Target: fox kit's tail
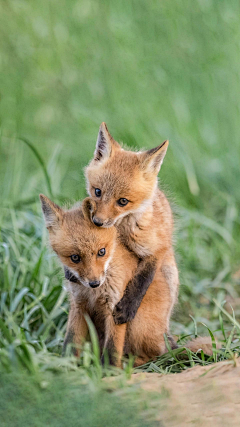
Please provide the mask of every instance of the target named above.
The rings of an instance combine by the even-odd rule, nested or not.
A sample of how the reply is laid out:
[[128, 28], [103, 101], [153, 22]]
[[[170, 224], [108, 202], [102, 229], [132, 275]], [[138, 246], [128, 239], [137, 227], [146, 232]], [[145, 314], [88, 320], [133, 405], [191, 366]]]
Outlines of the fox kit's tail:
[[[213, 354], [212, 345], [212, 341], [211, 337], [198, 337], [194, 339], [187, 342], [184, 346], [189, 349], [193, 352], [196, 353], [198, 350], [202, 349], [205, 354], [210, 356]], [[220, 350], [221, 346], [216, 340], [216, 348]]]

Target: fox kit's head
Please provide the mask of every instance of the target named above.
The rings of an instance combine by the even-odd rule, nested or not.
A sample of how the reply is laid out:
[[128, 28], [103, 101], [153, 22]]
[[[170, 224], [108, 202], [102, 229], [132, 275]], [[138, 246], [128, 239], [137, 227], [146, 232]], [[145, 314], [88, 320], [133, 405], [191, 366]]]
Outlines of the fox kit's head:
[[113, 254], [116, 240], [116, 229], [113, 227], [110, 229], [97, 228], [91, 221], [90, 216], [95, 207], [95, 203], [90, 199], [85, 199], [82, 204], [81, 208], [65, 211], [51, 201], [45, 195], [40, 195], [41, 203], [46, 225], [49, 232], [50, 242], [52, 247], [66, 268], [68, 268], [75, 278], [87, 287], [95, 288], [100, 286], [104, 283], [109, 263]]
[[107, 228], [112, 226], [115, 222], [131, 213], [144, 210], [151, 200], [157, 184], [157, 176], [167, 150], [168, 145], [168, 141], [163, 142], [160, 146], [143, 152], [137, 152], [125, 151], [121, 147], [112, 137], [108, 131], [106, 124], [102, 122], [99, 132], [94, 157], [86, 169], [87, 186], [88, 192], [96, 204], [96, 209], [92, 217], [94, 224], [98, 226]]

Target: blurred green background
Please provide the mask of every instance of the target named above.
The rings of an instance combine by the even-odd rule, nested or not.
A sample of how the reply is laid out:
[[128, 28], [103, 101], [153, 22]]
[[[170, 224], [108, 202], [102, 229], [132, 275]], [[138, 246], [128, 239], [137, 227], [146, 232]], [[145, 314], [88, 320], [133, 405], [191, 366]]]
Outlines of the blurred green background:
[[[154, 147], [169, 137], [170, 149], [161, 174], [163, 181], [182, 205], [210, 210], [213, 216], [215, 204], [220, 211], [228, 198], [240, 199], [239, 173], [239, 68], [240, 64], [239, 45], [239, 2], [210, 0], [188, 1], [91, 1], [25, 1], [1, 1], [0, 31], [1, 63], [1, 114], [2, 132], [1, 155], [1, 181], [4, 201], [15, 202], [46, 191], [41, 173], [35, 160], [23, 144], [15, 139], [20, 136], [28, 137], [41, 154], [48, 166], [54, 193], [73, 198], [84, 197], [84, 184], [82, 170], [91, 157], [100, 123], [105, 120], [115, 138], [133, 147]], [[211, 200], [218, 195], [220, 201]]]
[[[240, 164], [239, 123], [240, 93], [239, 89], [240, 53], [240, 5], [238, 0], [163, 0], [159, 1], [105, 0], [32, 0], [0, 0], [0, 100], [1, 128], [0, 151], [0, 220], [1, 230], [0, 245], [1, 317], [12, 332], [12, 339], [19, 337], [37, 351], [44, 345], [48, 350], [61, 351], [58, 347], [64, 336], [68, 306], [62, 288], [62, 271], [54, 256], [46, 248], [47, 242], [38, 197], [40, 192], [53, 197], [55, 202], [63, 203], [81, 199], [86, 196], [83, 169], [92, 156], [100, 123], [105, 120], [114, 138], [135, 149], [155, 147], [167, 138], [171, 142], [160, 175], [160, 184], [171, 200], [176, 217], [176, 249], [181, 278], [180, 303], [173, 316], [172, 333], [193, 333], [194, 327], [190, 314], [200, 323], [205, 322], [214, 330], [219, 330], [219, 313], [213, 301], [213, 297], [221, 304], [227, 300], [234, 307], [236, 317], [240, 314], [239, 295], [240, 274], [239, 255], [240, 222], [239, 217], [240, 198], [239, 169]], [[9, 337], [1, 341], [7, 357]], [[46, 173], [50, 181], [51, 191], [46, 179]]]

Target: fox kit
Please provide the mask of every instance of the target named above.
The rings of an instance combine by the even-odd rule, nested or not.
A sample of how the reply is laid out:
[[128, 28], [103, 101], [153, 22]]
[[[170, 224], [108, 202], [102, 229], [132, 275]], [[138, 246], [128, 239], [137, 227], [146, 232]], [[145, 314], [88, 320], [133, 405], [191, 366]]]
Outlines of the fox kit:
[[70, 299], [70, 309], [64, 347], [69, 343], [73, 343], [77, 349], [87, 335], [88, 329], [84, 314], [88, 314], [95, 325], [99, 338], [100, 347], [102, 351], [107, 350], [110, 362], [120, 367], [122, 354], [134, 354], [137, 358], [134, 365], [140, 365], [157, 356], [163, 354], [166, 350], [164, 339], [164, 333], [169, 334], [169, 318], [172, 306], [172, 290], [166, 284], [165, 276], [160, 265], [155, 268], [155, 273], [151, 279], [152, 283], [146, 291], [136, 315], [133, 320], [127, 323], [116, 325], [112, 314], [116, 304], [120, 301], [129, 282], [132, 278], [138, 265], [138, 258], [134, 252], [128, 250], [119, 237], [116, 227], [103, 228], [95, 226], [92, 222], [92, 215], [95, 215], [96, 203], [89, 198], [84, 200], [82, 207], [65, 211], [49, 200], [46, 196], [40, 195], [45, 222], [49, 232], [51, 246], [69, 273], [68, 287]]
[[[105, 123], [101, 123], [99, 132], [94, 157], [86, 169], [87, 189], [89, 194], [96, 204], [96, 209], [91, 218], [94, 224], [100, 228], [110, 229], [114, 225], [116, 226], [122, 243], [133, 253], [137, 256], [139, 260], [134, 277], [130, 281], [125, 290], [123, 297], [116, 306], [113, 313], [116, 324], [121, 324], [132, 320], [136, 314], [143, 298], [147, 291], [157, 269], [161, 271], [162, 276], [170, 295], [172, 308], [176, 301], [178, 292], [178, 271], [172, 245], [173, 219], [170, 206], [163, 192], [157, 186], [157, 176], [168, 147], [168, 141], [163, 142], [160, 146], [143, 152], [133, 152], [124, 150], [111, 136]], [[172, 310], [168, 310], [169, 317]]]

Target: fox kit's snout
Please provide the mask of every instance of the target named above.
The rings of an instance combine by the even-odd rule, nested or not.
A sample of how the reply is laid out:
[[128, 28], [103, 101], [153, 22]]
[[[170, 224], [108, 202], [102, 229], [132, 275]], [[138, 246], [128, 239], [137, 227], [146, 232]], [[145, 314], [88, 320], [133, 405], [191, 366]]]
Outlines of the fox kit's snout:
[[115, 220], [114, 216], [112, 217], [111, 218], [112, 214], [111, 215], [112, 209], [107, 205], [101, 205], [101, 202], [97, 201], [95, 205], [96, 206], [95, 210], [92, 214], [92, 220], [94, 224], [98, 227], [108, 228], [113, 226], [116, 221]]
[[93, 222], [96, 226], [100, 227], [104, 225], [103, 224], [102, 220], [97, 217], [94, 216], [93, 218]]
[[[89, 219], [98, 227], [101, 227], [107, 224], [104, 224], [105, 221], [100, 218], [99, 217], [97, 214], [97, 203], [93, 200], [90, 198], [86, 198], [87, 202], [84, 201], [85, 204], [89, 212], [88, 215], [89, 215]], [[107, 226], [106, 227], [107, 229]]]
[[65, 211], [51, 201], [45, 195], [40, 195], [41, 203], [46, 225], [47, 229], [48, 228], [51, 246], [58, 256], [71, 276], [69, 279], [90, 288], [96, 288], [100, 286], [104, 283], [108, 266], [114, 249], [116, 230], [113, 228], [109, 230], [101, 230], [97, 229], [92, 222], [92, 216], [96, 208], [95, 202], [88, 198], [84, 200], [81, 208]]

